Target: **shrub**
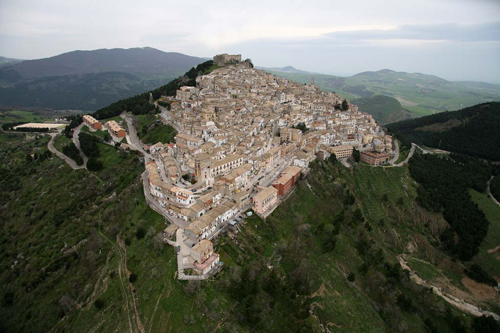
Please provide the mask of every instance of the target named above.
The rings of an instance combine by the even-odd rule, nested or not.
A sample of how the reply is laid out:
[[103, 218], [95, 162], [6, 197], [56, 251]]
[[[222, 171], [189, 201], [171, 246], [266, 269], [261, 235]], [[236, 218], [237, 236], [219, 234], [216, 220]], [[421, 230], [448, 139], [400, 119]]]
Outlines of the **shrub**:
[[140, 229], [139, 227], [136, 233], [136, 237], [137, 239], [141, 239], [144, 238], [145, 234], [145, 232], [144, 228], [140, 227]]
[[104, 306], [104, 301], [100, 299], [98, 299], [94, 302], [94, 306], [98, 309], [102, 309]]
[[465, 269], [464, 272], [468, 277], [480, 283], [484, 283], [489, 285], [496, 286], [497, 284], [496, 280], [491, 277], [487, 272], [482, 269], [482, 267], [477, 264], [473, 264], [470, 268], [469, 270]]

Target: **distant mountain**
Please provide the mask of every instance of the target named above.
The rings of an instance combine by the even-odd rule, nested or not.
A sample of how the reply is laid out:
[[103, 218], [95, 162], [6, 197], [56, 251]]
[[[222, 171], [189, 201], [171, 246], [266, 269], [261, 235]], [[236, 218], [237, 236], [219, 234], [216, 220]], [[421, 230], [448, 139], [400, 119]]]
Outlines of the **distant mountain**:
[[292, 66], [286, 66], [284, 67], [273, 67], [269, 68], [263, 67], [257, 67], [257, 69], [262, 69], [267, 71], [276, 72], [286, 73], [297, 74], [312, 74], [312, 73], [305, 71], [299, 70], [297, 69]]
[[382, 95], [376, 95], [369, 97], [364, 97], [357, 99], [351, 101], [358, 106], [361, 111], [371, 114], [378, 123], [382, 124], [386, 124], [404, 120], [413, 118], [414, 114], [402, 107], [401, 103], [394, 98]]
[[0, 56], [0, 66], [6, 66], [4, 65], [15, 63], [16, 63], [24, 61], [19, 59], [8, 58]]
[[433, 115], [386, 125], [389, 131], [395, 134], [405, 145], [409, 146], [412, 142], [434, 148], [438, 148], [449, 151], [492, 160], [500, 161], [500, 102], [490, 102], [469, 107], [458, 111], [450, 112], [444, 112]]
[[145, 48], [119, 49], [103, 49], [91, 51], [75, 51], [48, 58], [35, 60], [29, 60], [0, 67], [0, 105], [56, 108], [71, 109], [96, 110], [118, 100], [158, 87], [181, 75], [191, 68], [203, 62], [203, 59], [172, 52], [165, 52], [147, 47]]
[[[436, 76], [418, 73], [397, 72], [389, 69], [374, 71], [363, 72], [350, 77], [344, 77], [320, 74], [290, 72], [268, 69], [271, 73], [294, 80], [301, 83], [309, 83], [313, 74], [316, 80], [316, 84], [325, 90], [334, 91], [341, 96], [350, 100], [369, 97], [376, 95], [383, 95], [397, 99], [405, 109], [411, 112], [413, 117], [423, 116], [443, 111], [456, 110], [477, 104], [493, 101], [500, 101], [500, 85], [481, 82], [454, 82], [445, 80]], [[368, 108], [365, 112], [372, 113]]]

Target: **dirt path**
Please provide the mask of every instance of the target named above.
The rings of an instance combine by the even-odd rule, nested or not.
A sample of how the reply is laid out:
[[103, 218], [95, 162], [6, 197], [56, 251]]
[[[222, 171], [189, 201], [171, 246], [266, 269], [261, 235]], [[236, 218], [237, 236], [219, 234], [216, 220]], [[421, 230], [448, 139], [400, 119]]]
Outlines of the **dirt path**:
[[127, 267], [127, 256], [126, 249], [125, 245], [118, 235], [117, 236], [117, 242], [119, 246], [123, 252], [123, 267], [125, 270], [130, 291], [131, 295], [132, 303], [133, 310], [134, 310], [137, 328], [141, 333], [144, 333], [145, 331], [144, 327], [140, 319], [135, 298], [133, 285], [129, 280], [128, 278], [130, 274], [130, 272]]
[[[161, 292], [159, 297], [158, 298], [153, 312], [150, 318], [149, 323], [149, 328], [148, 333], [150, 333], [154, 324], [154, 318], [158, 307], [161, 299], [163, 297], [163, 293], [165, 288], [165, 285], [164, 285]], [[169, 296], [171, 288], [171, 283], [169, 279], [169, 283], [167, 297]], [[147, 322], [146, 323], [147, 325]]]
[[312, 187], [309, 183], [309, 181], [308, 183], [306, 179], [306, 184], [310, 190], [315, 196], [319, 198], [317, 194], [313, 191]]
[[437, 287], [428, 283], [417, 275], [408, 265], [406, 261], [403, 258], [404, 255], [399, 255], [398, 258], [400, 264], [403, 270], [408, 270], [410, 273], [410, 277], [414, 282], [427, 288], [432, 288], [433, 293], [434, 293], [442, 298], [447, 302], [456, 307], [462, 311], [473, 315], [478, 317], [483, 315], [492, 316], [495, 320], [500, 321], [500, 316], [495, 313], [483, 310], [476, 306], [466, 302], [462, 299], [456, 297], [443, 291], [440, 287]]
[[129, 301], [125, 286], [123, 282], [123, 275], [126, 275], [127, 281], [128, 279], [128, 275], [124, 274], [123, 271], [123, 254], [121, 251], [120, 247], [119, 247], [115, 244], [106, 236], [99, 230], [99, 234], [104, 238], [112, 245], [113, 249], [119, 253], [118, 269], [120, 284], [120, 288], [122, 292], [122, 294], [125, 300], [125, 307], [128, 321], [129, 325], [129, 333], [133, 333], [132, 324], [132, 322], [130, 316]]

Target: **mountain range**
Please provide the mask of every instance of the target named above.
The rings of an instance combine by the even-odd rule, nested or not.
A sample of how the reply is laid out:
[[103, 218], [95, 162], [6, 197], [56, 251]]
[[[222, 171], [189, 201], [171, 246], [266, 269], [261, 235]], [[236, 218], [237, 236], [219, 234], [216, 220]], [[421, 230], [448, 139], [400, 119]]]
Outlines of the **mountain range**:
[[9, 58], [0, 56], [0, 66], [6, 66], [4, 65], [20, 62], [24, 60]]
[[96, 110], [118, 100], [138, 94], [165, 84], [205, 60], [175, 52], [165, 52], [147, 47], [145, 48], [119, 49], [103, 49], [91, 51], [74, 51], [48, 58], [10, 63], [0, 67], [0, 105], [28, 107], [47, 107], [57, 109], [76, 109], [88, 111]]
[[[125, 49], [102, 49], [90, 51], [74, 51], [48, 58], [33, 60], [22, 60], [0, 57], [0, 106], [19, 107], [30, 107], [95, 111], [117, 101], [161, 86], [201, 63], [207, 59], [171, 52], [164, 52], [150, 47]], [[467, 81], [459, 82], [448, 81], [436, 76], [417, 73], [398, 72], [388, 69], [371, 72], [363, 72], [349, 77], [345, 77], [307, 72], [290, 66], [285, 67], [261, 68], [271, 73], [303, 83], [309, 83], [314, 76], [316, 85], [327, 91], [333, 91], [357, 104], [361, 110], [373, 114], [377, 121], [384, 124], [427, 115], [443, 111], [456, 110], [473, 105], [493, 101], [500, 101], [500, 85], [488, 83]]]
[[[296, 69], [291, 66], [280, 68], [263, 68], [272, 73], [302, 83], [310, 83], [313, 76], [317, 85], [326, 91], [333, 91], [341, 96], [364, 106], [360, 110], [373, 114], [376, 120], [384, 124], [396, 121], [403, 120], [408, 117], [418, 117], [432, 114], [443, 111], [452, 111], [478, 104], [493, 101], [500, 101], [500, 85], [482, 82], [462, 81], [455, 82], [446, 80], [433, 75], [417, 73], [398, 72], [388, 69], [364, 72], [349, 77], [345, 77], [307, 72]], [[383, 98], [377, 97], [378, 108], [384, 109], [384, 112], [372, 112], [370, 98], [380, 95], [387, 97]], [[401, 107], [397, 106], [395, 100], [400, 103]], [[379, 103], [384, 100], [384, 104]]]

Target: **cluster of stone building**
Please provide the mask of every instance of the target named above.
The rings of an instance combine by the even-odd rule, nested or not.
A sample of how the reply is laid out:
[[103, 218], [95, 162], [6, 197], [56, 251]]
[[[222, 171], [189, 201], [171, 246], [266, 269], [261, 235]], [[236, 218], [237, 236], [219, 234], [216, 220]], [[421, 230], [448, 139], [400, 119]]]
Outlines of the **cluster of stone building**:
[[[268, 215], [291, 190], [303, 172], [307, 172], [308, 164], [319, 156], [326, 158], [334, 153], [339, 158], [348, 158], [355, 148], [362, 151], [372, 151], [385, 156], [392, 153], [392, 138], [383, 132], [371, 115], [359, 111], [356, 106], [349, 104], [349, 109], [343, 112], [336, 107], [343, 102], [337, 94], [320, 91], [316, 85], [303, 85], [250, 67], [247, 63], [241, 62], [241, 56], [224, 54], [214, 57], [215, 64], [222, 67], [196, 79], [196, 87], [186, 86], [179, 89], [175, 97], [162, 97], [171, 107], [162, 111], [162, 116], [178, 130], [175, 144], [157, 144], [149, 148], [155, 160], [147, 165], [151, 193], [173, 217], [191, 222], [184, 232], [187, 242], [196, 248], [203, 240], [203, 248], [210, 248], [208, 241], [219, 233], [222, 227], [239, 213], [251, 208], [262, 217]], [[201, 267], [212, 256], [194, 261]], [[185, 180], [187, 174], [192, 182]]]

